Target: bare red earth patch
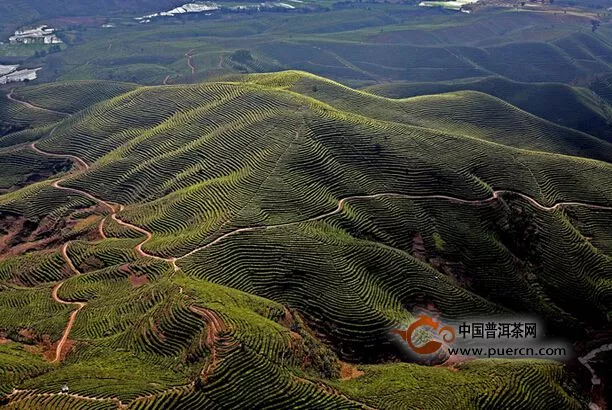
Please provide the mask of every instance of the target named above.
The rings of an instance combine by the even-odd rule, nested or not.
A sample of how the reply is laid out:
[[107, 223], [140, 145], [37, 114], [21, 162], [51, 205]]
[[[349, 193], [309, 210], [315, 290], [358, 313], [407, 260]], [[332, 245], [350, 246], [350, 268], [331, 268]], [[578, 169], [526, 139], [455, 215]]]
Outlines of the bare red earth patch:
[[427, 257], [426, 249], [425, 249], [423, 237], [418, 233], [415, 233], [412, 243], [412, 255], [419, 260], [424, 261], [426, 261]]
[[340, 362], [340, 376], [341, 380], [349, 380], [357, 378], [365, 374], [364, 373], [364, 372], [359, 370], [354, 366], [350, 364], [344, 362]]
[[[18, 256], [27, 252], [43, 250], [57, 247], [66, 241], [65, 232], [76, 230], [82, 231], [77, 236], [84, 239], [98, 239], [98, 234], [96, 222], [101, 216], [95, 215], [103, 210], [98, 205], [85, 209], [81, 209], [77, 212], [91, 212], [92, 215], [79, 219], [68, 216], [64, 218], [53, 218], [46, 216], [39, 220], [33, 220], [14, 213], [0, 213], [0, 259], [7, 256]], [[91, 224], [91, 229], [82, 229]]]
[[51, 361], [55, 358], [55, 350], [57, 343], [52, 341], [49, 335], [38, 335], [28, 329], [23, 329], [19, 330], [19, 335], [25, 338], [29, 344], [24, 344], [24, 349], [29, 352], [34, 354], [43, 356], [46, 360]]
[[139, 276], [133, 274], [129, 276], [129, 280], [132, 287], [133, 288], [137, 288], [146, 284], [149, 283], [149, 279], [148, 279], [147, 275], [143, 275]]

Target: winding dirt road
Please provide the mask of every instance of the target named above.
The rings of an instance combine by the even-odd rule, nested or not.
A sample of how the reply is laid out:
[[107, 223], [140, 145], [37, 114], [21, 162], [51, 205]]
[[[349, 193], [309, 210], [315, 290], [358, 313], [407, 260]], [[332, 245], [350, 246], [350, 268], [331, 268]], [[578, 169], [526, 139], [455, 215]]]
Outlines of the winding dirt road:
[[186, 58], [187, 56], [187, 64], [191, 71], [191, 75], [194, 75], [196, 70], [194, 65], [192, 63], [192, 59], [194, 55], [194, 51], [196, 50], [190, 49], [185, 55]]
[[[164, 258], [145, 252], [141, 247], [152, 239], [152, 233], [140, 227], [124, 221], [116, 215], [124, 209], [123, 205], [114, 205], [102, 199], [96, 197], [85, 191], [75, 188], [67, 187], [59, 185], [75, 173], [70, 173], [65, 176], [53, 182], [52, 186], [57, 189], [63, 190], [81, 195], [101, 205], [109, 210], [111, 214], [111, 218], [116, 222], [121, 225], [137, 231], [145, 235], [145, 239], [135, 247], [135, 251], [141, 256], [166, 262], [171, 264], [176, 272], [180, 269], [176, 264], [176, 258]], [[87, 171], [90, 167], [86, 162], [76, 156], [65, 154], [58, 154], [49, 152], [42, 150], [32, 143], [30, 147], [38, 153], [46, 156], [62, 158], [69, 158], [73, 160], [77, 166], [78, 172], [83, 171]], [[103, 238], [107, 238], [103, 230], [103, 223], [106, 219], [105, 217], [97, 229]]]
[[[311, 218], [278, 224], [239, 228], [229, 232], [202, 246], [194, 249], [182, 256], [166, 258], [151, 254], [141, 248], [154, 237], [150, 231], [122, 220], [116, 215], [124, 209], [123, 205], [115, 206], [80, 189], [66, 187], [59, 184], [74, 174], [68, 174], [58, 180], [53, 182], [52, 186], [59, 189], [82, 195], [108, 209], [111, 213], [111, 219], [123, 226], [134, 230], [144, 235], [145, 239], [136, 245], [135, 250], [140, 256], [166, 262], [172, 266], [175, 272], [180, 270], [177, 262], [198, 252], [211, 247], [231, 236], [246, 232], [251, 232], [293, 226], [299, 224], [320, 220], [341, 213], [348, 202], [354, 200], [363, 200], [383, 198], [397, 198], [417, 200], [428, 199], [443, 200], [459, 204], [478, 205], [484, 205], [499, 199], [502, 194], [512, 194], [520, 196], [539, 209], [546, 211], [554, 211], [563, 206], [580, 206], [600, 210], [612, 210], [612, 206], [607, 206], [571, 201], [557, 203], [551, 206], [542, 205], [534, 199], [524, 194], [509, 190], [499, 190], [493, 191], [492, 196], [486, 199], [472, 200], [445, 195], [412, 195], [397, 193], [380, 193], [369, 195], [358, 195], [345, 197], [339, 201], [337, 207], [333, 210]], [[69, 323], [58, 347], [55, 361], [61, 357], [61, 351], [67, 339], [77, 314], [86, 305], [79, 302], [75, 303], [61, 301], [57, 296], [57, 291], [61, 286], [63, 282], [54, 288], [54, 299], [61, 303], [68, 304], [75, 304], [79, 306], [71, 315]], [[52, 153], [42, 150], [32, 143], [30, 147], [38, 153], [47, 156], [73, 159], [78, 172], [87, 171], [90, 166], [80, 158], [73, 155]], [[78, 272], [65, 252], [66, 245], [64, 245], [63, 254], [67, 262], [73, 271]], [[106, 218], [100, 223], [98, 230], [104, 239], [103, 224]]]
[[[45, 156], [49, 156], [57, 158], [61, 158], [70, 159], [74, 162], [78, 171], [81, 171], [89, 169], [89, 165], [85, 161], [80, 158], [73, 155], [65, 154], [56, 154], [43, 151], [36, 147], [35, 143], [31, 143], [30, 146], [35, 152]], [[54, 132], [56, 128], [51, 131]]]
[[165, 258], [150, 254], [146, 252], [141, 247], [153, 238], [152, 233], [143, 228], [140, 227], [121, 220], [118, 218], [117, 213], [122, 211], [124, 209], [123, 205], [119, 205], [117, 212], [112, 212], [111, 218], [116, 222], [121, 225], [137, 231], [145, 235], [145, 239], [136, 246], [135, 250], [140, 256], [167, 262], [171, 264], [175, 272], [180, 269], [176, 264], [177, 258], [172, 257], [170, 258]]
[[385, 197], [417, 200], [426, 199], [433, 199], [444, 200], [455, 203], [473, 205], [484, 205], [499, 199], [502, 194], [512, 194], [517, 195], [523, 198], [539, 209], [546, 211], [553, 211], [563, 206], [581, 206], [593, 209], [612, 211], [612, 206], [607, 206], [577, 202], [570, 201], [557, 203], [551, 206], [545, 206], [541, 204], [534, 199], [521, 193], [509, 190], [495, 190], [489, 198], [477, 200], [470, 200], [444, 195], [411, 195], [396, 193], [381, 193], [369, 195], [359, 195], [346, 197], [340, 200], [335, 210], [308, 219], [295, 221], [274, 225], [266, 225], [236, 229], [221, 236], [206, 245], [199, 247], [181, 256], [176, 258], [176, 260], [181, 260], [198, 252], [208, 248], [220, 242], [230, 236], [243, 232], [249, 232], [291, 226], [298, 224], [320, 220], [341, 213], [348, 201], [359, 200], [376, 199]]
[[[74, 305], [78, 308], [71, 313], [62, 336], [56, 347], [55, 357], [51, 362], [60, 362], [64, 348], [77, 316], [81, 309], [85, 307], [87, 303], [81, 302], [72, 302], [63, 300], [58, 295], [58, 291], [65, 282], [61, 282], [54, 286], [52, 293], [52, 298], [58, 303], [66, 305]], [[60, 253], [73, 273], [80, 276], [81, 272], [75, 267], [68, 254], [68, 249], [69, 241], [61, 247]]]
[[105, 217], [103, 218], [102, 218], [98, 226], [98, 232], [101, 238], [101, 240], [103, 240], [107, 239], [107, 237], [104, 231], [104, 224], [106, 220], [106, 217]]
[[52, 361], [52, 363], [57, 362], [61, 360], [63, 350], [68, 340], [68, 338], [78, 314], [87, 304], [83, 302], [71, 302], [63, 300], [58, 296], [58, 291], [65, 282], [60, 282], [53, 288], [52, 292], [52, 296], [55, 301], [61, 304], [68, 305], [74, 305], [78, 307], [71, 313], [63, 334], [61, 338], [56, 347], [55, 357]]

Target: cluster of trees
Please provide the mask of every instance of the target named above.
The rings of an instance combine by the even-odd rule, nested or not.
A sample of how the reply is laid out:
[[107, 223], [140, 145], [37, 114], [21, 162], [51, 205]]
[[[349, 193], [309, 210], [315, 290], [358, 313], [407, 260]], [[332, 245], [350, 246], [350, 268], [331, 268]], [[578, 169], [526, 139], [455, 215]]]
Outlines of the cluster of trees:
[[519, 198], [513, 195], [508, 195], [506, 202], [508, 206], [506, 214], [502, 219], [497, 222], [497, 226], [501, 241], [513, 254], [523, 261], [533, 266], [539, 266], [541, 262], [541, 255], [539, 246], [540, 236], [539, 228], [535, 220], [535, 212], [526, 206], [522, 204]]
[[44, 50], [36, 51], [34, 55], [34, 58], [42, 58], [44, 57], [48, 54], [52, 54], [57, 53], [61, 51], [61, 47], [59, 44], [55, 44], [50, 46], [47, 50]]
[[8, 135], [8, 134], [26, 129], [27, 127], [5, 122], [1, 122], [3, 123], [0, 123], [0, 136]]

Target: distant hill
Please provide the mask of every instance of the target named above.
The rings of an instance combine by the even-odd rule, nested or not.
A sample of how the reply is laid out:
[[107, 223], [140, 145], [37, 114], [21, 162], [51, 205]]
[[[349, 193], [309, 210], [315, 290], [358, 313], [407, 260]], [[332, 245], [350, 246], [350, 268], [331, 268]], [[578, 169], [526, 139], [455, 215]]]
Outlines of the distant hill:
[[115, 0], [67, 0], [63, 1], [31, 0], [20, 0], [18, 1], [8, 1], [0, 3], [0, 31], [6, 34], [13, 28], [22, 24], [27, 24], [46, 19], [61, 17], [68, 18], [72, 17], [93, 16], [107, 17], [121, 13], [138, 13], [170, 8], [185, 3], [179, 0], [131, 0], [127, 1]]
[[365, 89], [370, 92], [392, 98], [407, 98], [417, 96], [469, 90], [478, 91], [497, 97], [530, 113], [563, 126], [575, 129], [598, 137], [612, 143], [612, 100], [604, 100], [608, 96], [602, 81], [600, 86], [593, 84], [593, 91], [601, 93], [601, 97], [585, 88], [579, 88], [557, 83], [541, 83], [535, 84], [521, 83], [495, 77], [489, 77], [466, 81], [429, 83], [398, 83], [373, 86]]
[[[275, 72], [292, 69], [307, 71], [355, 88], [392, 82], [451, 82], [496, 76], [519, 82], [540, 83], [586, 84], [596, 76], [612, 73], [612, 50], [609, 30], [605, 24], [593, 34], [589, 17], [558, 13], [517, 12], [510, 10], [485, 10], [469, 15], [430, 10], [411, 4], [353, 2], [349, 4], [323, 5], [328, 11], [273, 13], [220, 13], [213, 16], [188, 16], [157, 20], [149, 24], [126, 24], [129, 20], [117, 19], [114, 29], [104, 29], [97, 24], [64, 31], [69, 46], [63, 51], [40, 58], [40, 63], [47, 68], [40, 71], [40, 81], [107, 80], [152, 85], [190, 83], [217, 79], [228, 74]], [[114, 16], [101, 11], [100, 16]]]

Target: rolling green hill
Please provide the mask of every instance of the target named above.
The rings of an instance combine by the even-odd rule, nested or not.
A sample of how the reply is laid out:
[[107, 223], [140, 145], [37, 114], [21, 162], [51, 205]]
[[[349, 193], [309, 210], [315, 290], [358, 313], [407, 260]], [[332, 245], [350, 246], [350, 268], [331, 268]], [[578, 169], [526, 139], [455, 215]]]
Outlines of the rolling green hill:
[[575, 129], [596, 136], [609, 142], [612, 141], [612, 111], [611, 100], [606, 100], [607, 94], [603, 85], [594, 85], [592, 90], [601, 93], [601, 97], [586, 89], [573, 87], [558, 83], [544, 83], [532, 84], [516, 82], [494, 77], [457, 82], [421, 83], [401, 83], [387, 84], [369, 87], [365, 91], [392, 98], [408, 98], [418, 96], [470, 90], [482, 92], [499, 98], [525, 111], [563, 126]]
[[78, 81], [72, 82], [69, 81], [65, 82], [44, 84], [37, 86], [16, 89], [13, 94], [16, 99], [32, 102], [38, 107], [73, 114], [94, 104], [115, 97], [133, 90], [137, 87], [135, 84], [111, 82], [107, 81]]
[[[380, 119], [444, 131], [453, 134], [461, 134], [526, 149], [546, 151], [595, 158], [610, 162], [611, 158], [612, 146], [609, 141], [602, 141], [585, 134], [557, 126], [527, 113], [488, 95], [479, 92], [457, 91], [443, 94], [427, 95], [400, 100], [376, 98], [369, 94], [359, 92], [322, 78], [297, 72], [281, 75], [255, 75], [248, 77], [249, 81], [257, 82], [302, 93], [339, 107], [347, 111]], [[593, 116], [598, 112], [589, 107]], [[548, 101], [543, 95], [538, 101]], [[604, 121], [600, 116], [600, 125]]]
[[[72, 406], [108, 408], [235, 408], [250, 402], [257, 408], [448, 408], [449, 404], [486, 409], [523, 408], [584, 408], [589, 403], [573, 372], [559, 363], [539, 360], [476, 360], [445, 368], [398, 363], [404, 356], [390, 338], [389, 330], [412, 318], [415, 309], [430, 307], [446, 318], [515, 312], [541, 316], [552, 334], [577, 342], [608, 326], [612, 299], [611, 256], [612, 150], [606, 141], [546, 121], [493, 97], [477, 92], [457, 92], [395, 100], [357, 91], [313, 75], [292, 71], [189, 85], [135, 87], [130, 85], [79, 83], [20, 89], [14, 94], [35, 106], [50, 108], [49, 89], [66, 96], [60, 108], [72, 114], [64, 118], [46, 118], [47, 112], [17, 104], [38, 121], [33, 129], [5, 135], [0, 161], [20, 153], [0, 177], [15, 189], [0, 196], [0, 226], [8, 244], [0, 261], [0, 329], [7, 342], [0, 345], [0, 388], [7, 408]], [[71, 312], [77, 312], [66, 343], [60, 342]], [[92, 86], [105, 91], [104, 98], [83, 99]], [[69, 173], [57, 166], [72, 158], [75, 168]], [[70, 395], [56, 394], [65, 382], [70, 386]]]

